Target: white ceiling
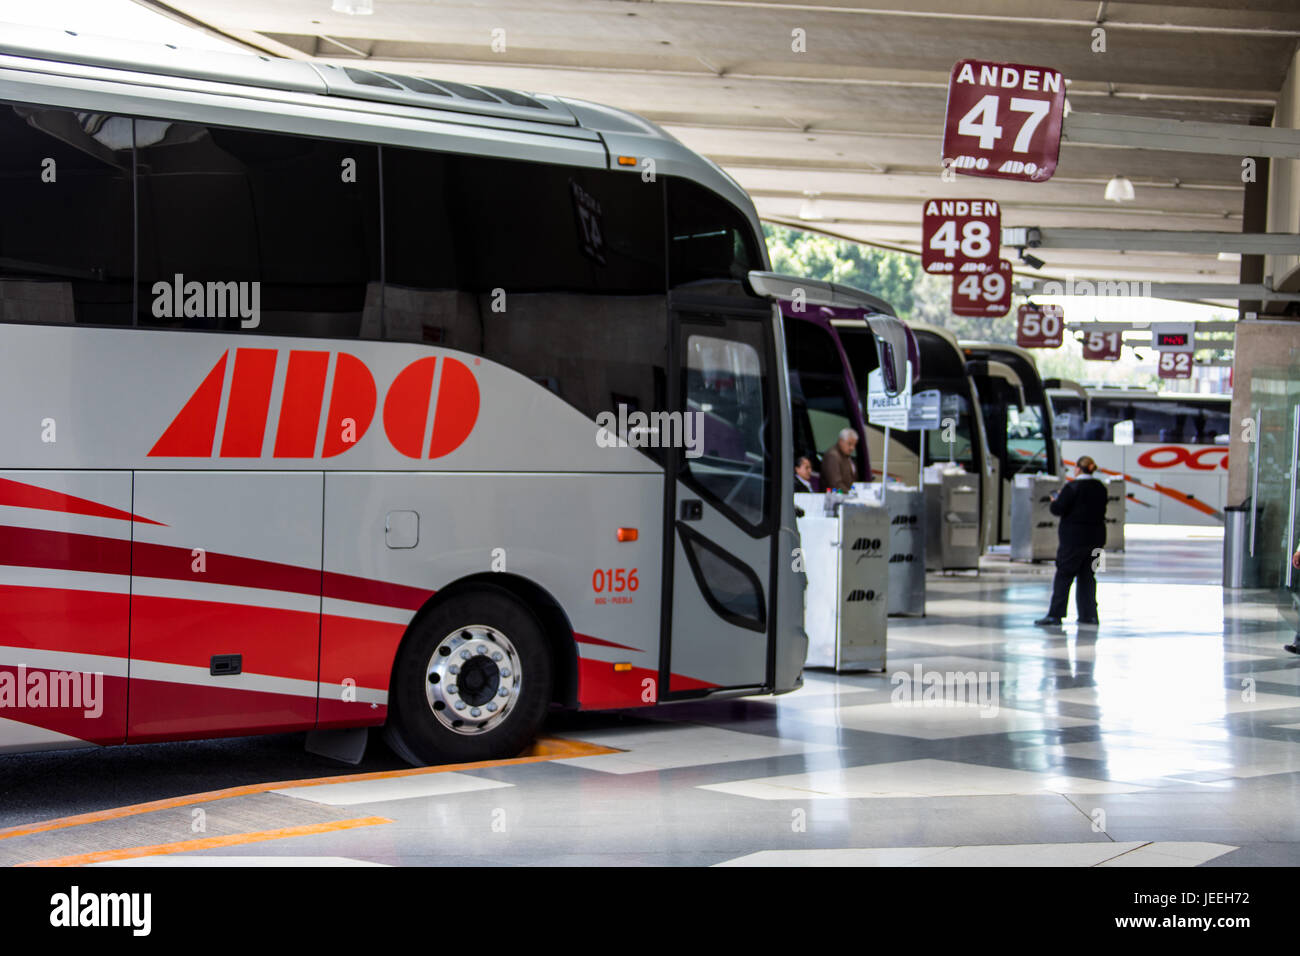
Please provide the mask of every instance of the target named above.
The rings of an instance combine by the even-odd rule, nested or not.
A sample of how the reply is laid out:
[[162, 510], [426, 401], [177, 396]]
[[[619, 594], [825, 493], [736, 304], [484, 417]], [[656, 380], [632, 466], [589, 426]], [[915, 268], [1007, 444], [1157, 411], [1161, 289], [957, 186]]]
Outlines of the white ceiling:
[[[376, 0], [370, 17], [332, 13], [328, 0], [138, 0], [279, 55], [365, 62], [372, 68], [586, 98], [633, 110], [662, 124], [689, 146], [719, 162], [750, 192], [764, 218], [795, 223], [806, 192], [819, 193], [826, 232], [913, 251], [919, 244], [921, 203], [930, 196], [981, 196], [1003, 200], [1003, 225], [1241, 231], [1243, 191], [1239, 157], [1063, 144], [1055, 178], [1041, 185], [959, 177], [955, 184], [940, 181], [939, 160], [948, 73], [956, 60], [969, 57], [1055, 66], [1067, 76], [1072, 110], [1244, 124], [1267, 124], [1300, 34], [1300, 0], [729, 0]], [[1238, 264], [1207, 255], [1040, 249], [1052, 275], [1109, 276], [1171, 282], [1237, 281]], [[1120, 206], [1102, 200], [1105, 182], [1118, 173], [1135, 183], [1137, 201]], [[1100, 15], [1108, 52], [1094, 54], [1092, 32]], [[805, 30], [807, 52], [792, 51], [792, 30]], [[495, 30], [504, 30], [505, 51], [492, 50]]]

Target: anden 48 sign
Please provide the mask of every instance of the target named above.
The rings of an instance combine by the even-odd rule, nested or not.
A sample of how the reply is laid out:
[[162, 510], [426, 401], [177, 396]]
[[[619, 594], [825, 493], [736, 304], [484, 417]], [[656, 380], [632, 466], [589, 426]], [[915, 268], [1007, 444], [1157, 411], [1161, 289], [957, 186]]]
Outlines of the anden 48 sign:
[[1050, 180], [1057, 166], [1065, 100], [1063, 74], [1048, 68], [968, 59], [956, 62], [950, 77], [943, 149], [943, 165], [961, 174], [1035, 182]]

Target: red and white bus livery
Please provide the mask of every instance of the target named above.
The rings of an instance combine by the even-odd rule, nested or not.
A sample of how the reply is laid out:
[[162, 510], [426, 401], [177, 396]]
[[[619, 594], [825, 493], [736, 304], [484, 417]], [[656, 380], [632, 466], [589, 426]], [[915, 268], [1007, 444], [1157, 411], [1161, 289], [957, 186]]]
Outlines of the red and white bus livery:
[[[1128, 500], [1125, 522], [1152, 524], [1222, 525], [1227, 490], [1230, 396], [1155, 392], [1137, 389], [1089, 389], [1088, 400], [1068, 390], [1050, 391], [1064, 464], [1071, 465], [1082, 455], [1091, 455], [1102, 472], [1125, 477]], [[1115, 425], [1126, 431], [1130, 426], [1131, 422], [1132, 444], [1114, 443]]]
[[789, 400], [779, 312], [753, 282], [767, 260], [751, 201], [719, 170], [641, 118], [584, 102], [299, 62], [14, 33], [0, 41], [0, 751], [378, 726], [412, 763], [514, 756], [529, 743], [549, 707], [619, 708], [706, 697], [789, 691], [800, 685], [805, 646], [790, 475]]

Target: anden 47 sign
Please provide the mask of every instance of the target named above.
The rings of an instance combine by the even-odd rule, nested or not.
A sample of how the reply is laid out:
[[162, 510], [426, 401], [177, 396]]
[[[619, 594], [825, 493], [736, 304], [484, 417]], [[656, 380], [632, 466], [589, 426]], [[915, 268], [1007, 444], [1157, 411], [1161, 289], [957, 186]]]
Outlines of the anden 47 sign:
[[1050, 68], [967, 59], [956, 62], [950, 76], [942, 164], [960, 174], [1036, 182], [1050, 180], [1057, 166], [1064, 111], [1065, 96], [1063, 74]]

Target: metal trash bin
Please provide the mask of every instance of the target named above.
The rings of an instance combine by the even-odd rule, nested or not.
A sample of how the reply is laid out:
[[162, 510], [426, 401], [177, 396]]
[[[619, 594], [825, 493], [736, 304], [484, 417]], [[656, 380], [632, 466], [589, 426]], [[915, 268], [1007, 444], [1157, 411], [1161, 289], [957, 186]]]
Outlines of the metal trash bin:
[[834, 516], [825, 516], [820, 509], [805, 508], [805, 515], [797, 519], [807, 571], [807, 583], [804, 624], [809, 640], [806, 667], [829, 667], [839, 671], [885, 670], [886, 660], [890, 525], [887, 511], [878, 504], [847, 499], [840, 504]]
[[1106, 539], [1105, 550], [1109, 552], [1121, 552], [1125, 550], [1125, 528], [1127, 500], [1126, 481], [1120, 477], [1110, 477], [1104, 480], [1108, 495], [1105, 513]]
[[1063, 479], [1054, 476], [1035, 474], [1017, 474], [1011, 490], [1011, 527], [1010, 558], [1015, 561], [1046, 561], [1054, 559], [1059, 545], [1058, 534], [1059, 521], [1050, 511], [1051, 495], [1060, 490], [1064, 483]]
[[[1247, 503], [1224, 507], [1223, 588], [1228, 589], [1259, 588], [1260, 584], [1260, 543], [1257, 537], [1254, 557], [1250, 555], [1251, 509], [1248, 498]], [[1261, 509], [1256, 509], [1256, 526], [1258, 527]]]
[[[885, 499], [885, 506], [889, 519], [888, 615], [925, 616], [927, 525], [924, 494], [921, 488], [891, 484]], [[867, 485], [868, 500], [878, 502], [880, 498], [880, 484]]]
[[925, 559], [927, 569], [943, 571], [965, 569], [978, 569], [980, 556], [979, 541], [980, 521], [979, 476], [958, 471], [942, 473], [937, 482], [927, 481], [924, 487], [925, 519]]

